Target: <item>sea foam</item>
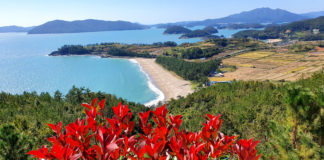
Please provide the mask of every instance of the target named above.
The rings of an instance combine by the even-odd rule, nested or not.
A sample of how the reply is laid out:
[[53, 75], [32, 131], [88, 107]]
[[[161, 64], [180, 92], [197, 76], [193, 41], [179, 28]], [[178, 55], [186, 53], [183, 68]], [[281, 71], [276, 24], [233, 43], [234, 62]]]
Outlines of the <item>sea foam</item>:
[[148, 107], [149, 107], [157, 105], [158, 103], [162, 101], [162, 103], [165, 99], [165, 96], [163, 92], [156, 86], [158, 85], [155, 85], [153, 81], [155, 80], [143, 69], [143, 67], [135, 60], [137, 59], [129, 59], [129, 61], [138, 65], [140, 69], [141, 72], [146, 76], [149, 88], [154, 92], [158, 95], [157, 96], [156, 99], [154, 99], [146, 103], [143, 104]]

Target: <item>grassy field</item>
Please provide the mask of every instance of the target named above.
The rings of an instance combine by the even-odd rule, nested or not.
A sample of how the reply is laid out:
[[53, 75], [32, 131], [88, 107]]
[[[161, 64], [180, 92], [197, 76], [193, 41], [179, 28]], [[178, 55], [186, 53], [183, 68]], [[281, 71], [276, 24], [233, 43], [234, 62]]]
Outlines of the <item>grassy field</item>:
[[233, 72], [228, 72], [224, 74], [226, 79], [249, 80], [277, 80], [293, 81], [297, 80], [301, 78], [308, 78], [311, 74], [324, 68], [324, 48], [316, 47], [316, 49], [306, 53], [294, 53], [296, 54], [288, 53], [281, 53], [273, 51], [260, 51], [250, 52], [239, 55], [223, 60], [223, 64], [226, 65], [236, 66], [238, 68]]

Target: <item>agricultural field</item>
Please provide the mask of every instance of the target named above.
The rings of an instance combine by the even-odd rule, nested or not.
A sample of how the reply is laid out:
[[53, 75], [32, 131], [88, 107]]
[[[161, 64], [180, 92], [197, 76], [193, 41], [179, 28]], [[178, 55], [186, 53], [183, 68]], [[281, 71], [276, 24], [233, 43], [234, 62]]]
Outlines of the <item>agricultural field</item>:
[[[231, 80], [235, 79], [240, 80], [261, 80], [290, 81], [294, 81], [302, 78], [306, 78], [310, 76], [315, 72], [324, 69], [324, 48], [316, 47], [316, 49], [306, 53], [299, 53], [281, 52], [281, 53], [274, 51], [257, 51], [244, 53], [227, 59], [223, 59], [223, 65], [228, 65], [235, 66], [238, 68], [232, 72], [226, 72], [222, 79]], [[209, 79], [219, 81], [217, 78], [213, 78]]]

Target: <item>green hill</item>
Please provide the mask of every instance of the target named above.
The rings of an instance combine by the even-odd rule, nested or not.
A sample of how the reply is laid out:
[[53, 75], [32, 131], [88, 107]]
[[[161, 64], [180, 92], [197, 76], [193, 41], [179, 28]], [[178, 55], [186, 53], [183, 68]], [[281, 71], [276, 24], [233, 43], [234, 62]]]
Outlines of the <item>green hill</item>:
[[189, 33], [192, 31], [184, 27], [178, 26], [170, 26], [172, 27], [168, 27], [164, 32], [164, 34], [184, 34]]
[[89, 19], [87, 20], [70, 21], [57, 20], [51, 21], [41, 25], [35, 27], [28, 32], [28, 34], [39, 34], [60, 33], [71, 33], [90, 32], [106, 31], [127, 30], [138, 30], [147, 28], [148, 27], [140, 24], [123, 21], [106, 21]]
[[[290, 39], [311, 40], [323, 40], [324, 38], [323, 31], [324, 33], [324, 16], [318, 18], [301, 21], [295, 22], [288, 24], [277, 26], [272, 27], [268, 27], [264, 30], [251, 30], [241, 31], [233, 35], [233, 37], [240, 38], [245, 38], [250, 37], [260, 39], [272, 39], [277, 38]], [[313, 29], [318, 29], [319, 33], [318, 34], [314, 34]]]

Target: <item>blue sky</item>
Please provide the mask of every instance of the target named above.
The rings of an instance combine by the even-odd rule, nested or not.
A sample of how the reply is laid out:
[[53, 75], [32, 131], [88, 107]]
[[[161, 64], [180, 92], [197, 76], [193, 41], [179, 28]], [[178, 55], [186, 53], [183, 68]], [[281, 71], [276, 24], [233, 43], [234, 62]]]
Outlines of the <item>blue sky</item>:
[[217, 18], [240, 12], [262, 7], [279, 8], [298, 13], [304, 13], [314, 11], [324, 11], [324, 0], [0, 0], [0, 26], [13, 25], [29, 26], [38, 25], [55, 19], [70, 20], [95, 19], [110, 20], [124, 20], [146, 24], [150, 24], [170, 22], [194, 20], [201, 20], [209, 18]]

